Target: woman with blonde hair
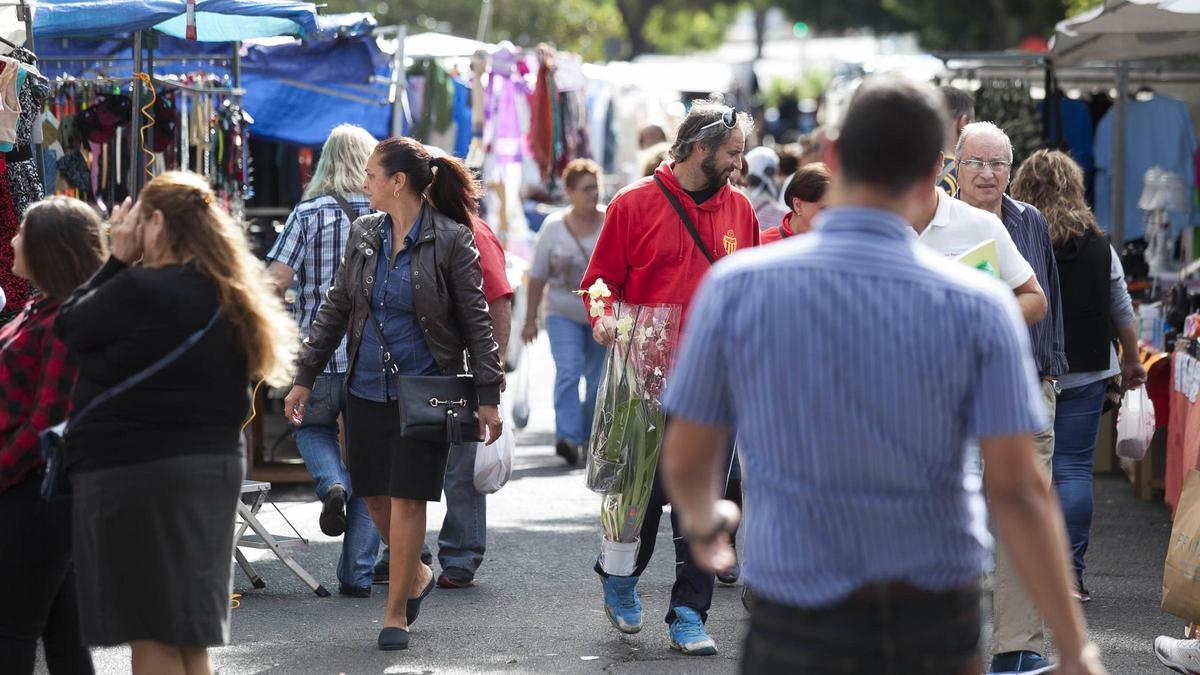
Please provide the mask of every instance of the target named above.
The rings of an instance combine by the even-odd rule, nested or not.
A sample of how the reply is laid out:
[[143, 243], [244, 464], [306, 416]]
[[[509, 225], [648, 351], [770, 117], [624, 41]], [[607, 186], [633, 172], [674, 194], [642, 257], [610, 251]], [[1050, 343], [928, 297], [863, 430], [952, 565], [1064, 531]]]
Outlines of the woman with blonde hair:
[[[1083, 172], [1070, 156], [1058, 150], [1039, 150], [1026, 159], [1018, 170], [1009, 189], [1014, 198], [1036, 206], [1046, 218], [1057, 264], [1062, 302], [1065, 346], [1070, 372], [1060, 377], [1054, 428], [1053, 480], [1062, 506], [1071, 546], [1076, 580], [1075, 596], [1083, 603], [1091, 599], [1082, 579], [1093, 511], [1092, 481], [1094, 453], [1108, 379], [1121, 374], [1124, 389], [1133, 389], [1144, 383], [1147, 375], [1139, 359], [1137, 326], [1119, 258], [1084, 200]], [[1111, 343], [1116, 336], [1121, 344], [1120, 361]]]
[[[216, 204], [213, 192], [202, 176], [172, 171], [149, 181], [136, 204], [122, 203], [111, 219], [111, 258], [61, 307], [54, 329], [79, 363], [79, 378], [72, 397], [73, 418], [66, 434], [65, 464], [74, 497], [73, 534], [82, 639], [87, 646], [131, 644], [133, 673], [210, 673], [207, 647], [228, 642], [234, 517], [244, 471], [241, 428], [250, 410], [249, 382], [260, 379], [278, 387], [289, 381], [298, 343], [297, 328], [274, 293], [261, 262], [250, 253], [242, 229]], [[93, 400], [101, 401], [90, 415], [81, 414]]]

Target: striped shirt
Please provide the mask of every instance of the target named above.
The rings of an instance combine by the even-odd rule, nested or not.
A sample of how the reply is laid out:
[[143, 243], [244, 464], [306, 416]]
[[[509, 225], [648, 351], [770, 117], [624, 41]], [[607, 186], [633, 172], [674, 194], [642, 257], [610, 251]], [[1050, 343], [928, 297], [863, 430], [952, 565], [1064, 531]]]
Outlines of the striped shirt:
[[[341, 262], [351, 223], [335, 199], [329, 196], [321, 196], [299, 203], [290, 215], [282, 232], [267, 255], [267, 263], [277, 261], [294, 269], [299, 289], [292, 311], [303, 335], [307, 333], [320, 305], [333, 281], [335, 273]], [[346, 373], [348, 366], [345, 337], [327, 365], [325, 373]], [[350, 195], [345, 198], [353, 211], [360, 217], [371, 212], [368, 200], [364, 195]]]
[[1048, 302], [1048, 314], [1040, 321], [1028, 327], [1036, 366], [1040, 376], [1057, 376], [1070, 372], [1065, 350], [1065, 341], [1062, 314], [1062, 300], [1059, 286], [1057, 265], [1048, 231], [1048, 225], [1044, 217], [1036, 207], [1013, 199], [1005, 195], [1002, 202], [1001, 219], [1021, 255], [1029, 262]]
[[909, 225], [892, 213], [873, 209], [842, 207], [823, 212], [818, 231], [720, 261], [699, 290], [665, 397], [666, 411], [679, 418], [737, 429], [747, 484], [746, 579], [756, 592], [775, 602], [803, 608], [829, 606], [866, 584], [902, 580], [932, 591], [964, 586], [982, 573], [991, 542], [978, 484], [963, 481], [967, 439], [1032, 433], [1047, 426], [1021, 316], [1011, 291], [997, 281], [918, 244]]

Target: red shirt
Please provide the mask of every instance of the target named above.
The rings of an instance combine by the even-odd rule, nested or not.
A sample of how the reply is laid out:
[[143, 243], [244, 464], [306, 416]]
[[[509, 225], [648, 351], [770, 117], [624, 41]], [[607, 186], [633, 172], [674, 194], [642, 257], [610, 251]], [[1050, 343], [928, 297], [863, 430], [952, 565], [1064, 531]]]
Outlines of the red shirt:
[[[618, 300], [636, 304], [662, 303], [683, 305], [684, 314], [702, 279], [711, 266], [692, 238], [683, 222], [652, 177], [646, 177], [620, 191], [607, 208], [605, 222], [581, 285], [585, 290], [601, 277], [614, 296], [606, 299], [606, 314], [612, 314], [612, 301]], [[719, 259], [738, 250], [759, 244], [759, 225], [750, 200], [727, 184], [698, 206], [677, 181], [670, 163], [664, 162], [654, 174], [674, 193], [696, 227], [701, 239], [714, 258]], [[587, 307], [590, 299], [585, 295], [583, 301]], [[588, 319], [594, 324], [596, 316]]]
[[790, 229], [790, 221], [794, 214], [793, 212], [789, 212], [784, 216], [780, 225], [766, 229], [761, 232], [761, 244], [764, 245], [782, 240], [797, 234]]
[[477, 248], [480, 254], [480, 263], [483, 280], [483, 289], [486, 300], [489, 304], [503, 297], [511, 297], [513, 292], [507, 276], [505, 253], [501, 244], [496, 236], [487, 223], [477, 216], [472, 216], [474, 234]]
[[68, 350], [53, 332], [53, 322], [58, 312], [59, 302], [37, 296], [19, 316], [0, 328], [0, 411], [0, 492], [4, 492], [25, 480], [29, 473], [42, 464], [38, 436], [41, 431], [63, 421], [67, 415], [71, 394], [77, 375], [77, 368], [68, 358]]

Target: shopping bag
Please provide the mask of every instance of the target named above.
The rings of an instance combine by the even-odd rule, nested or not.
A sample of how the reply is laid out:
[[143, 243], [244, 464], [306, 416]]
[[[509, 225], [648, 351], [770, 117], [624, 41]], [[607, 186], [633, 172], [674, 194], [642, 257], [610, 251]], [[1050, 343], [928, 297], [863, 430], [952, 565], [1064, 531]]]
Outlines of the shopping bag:
[[[474, 484], [476, 491], [482, 494], [491, 494], [496, 492], [507, 483], [511, 476], [515, 449], [515, 429], [506, 428], [498, 440], [490, 445], [479, 444], [477, 448], [474, 471]], [[501, 408], [503, 418], [509, 418], [508, 403], [502, 398]]]
[[1200, 471], [1191, 468], [1186, 475], [1182, 492], [1175, 516], [1164, 566], [1161, 609], [1166, 612], [1190, 622], [1200, 622]]
[[1125, 393], [1118, 413], [1116, 453], [1121, 458], [1137, 461], [1143, 459], [1154, 435], [1156, 424], [1153, 404], [1144, 386]]
[[515, 428], [524, 429], [528, 424], [531, 410], [529, 400], [529, 375], [530, 363], [525, 363], [518, 370], [513, 393], [512, 418]]

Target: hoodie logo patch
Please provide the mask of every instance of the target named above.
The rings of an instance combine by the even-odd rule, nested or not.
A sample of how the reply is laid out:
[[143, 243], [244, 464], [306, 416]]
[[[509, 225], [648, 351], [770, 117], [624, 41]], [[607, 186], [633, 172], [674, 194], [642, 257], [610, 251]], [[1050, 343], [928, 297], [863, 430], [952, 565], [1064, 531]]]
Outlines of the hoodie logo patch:
[[723, 241], [724, 247], [726, 254], [732, 254], [738, 249], [738, 242], [734, 232], [731, 228], [725, 235]]

